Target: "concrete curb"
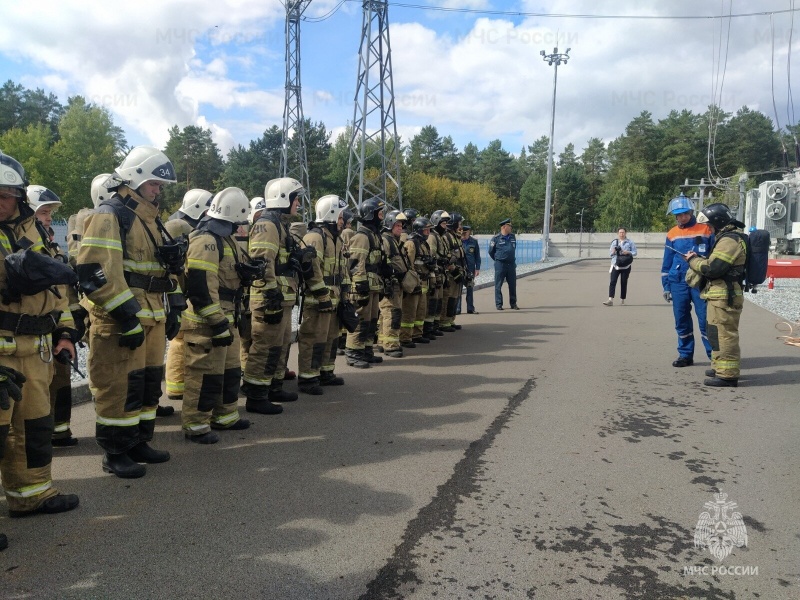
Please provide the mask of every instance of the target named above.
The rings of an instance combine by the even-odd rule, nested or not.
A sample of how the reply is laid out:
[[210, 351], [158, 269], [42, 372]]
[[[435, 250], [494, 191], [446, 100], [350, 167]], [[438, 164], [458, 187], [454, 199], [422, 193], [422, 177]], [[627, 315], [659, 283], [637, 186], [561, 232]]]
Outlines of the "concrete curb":
[[[75, 406], [93, 401], [92, 395], [89, 389], [89, 383], [88, 379], [82, 379], [72, 384], [72, 405]], [[604, 260], [604, 258], [580, 258], [570, 261], [541, 267], [535, 270], [518, 274], [518, 279], [544, 272], [569, 264], [573, 264], [588, 260]], [[492, 281], [476, 285], [473, 289], [477, 290], [494, 287], [494, 283]], [[295, 330], [292, 343], [296, 342], [297, 334]]]

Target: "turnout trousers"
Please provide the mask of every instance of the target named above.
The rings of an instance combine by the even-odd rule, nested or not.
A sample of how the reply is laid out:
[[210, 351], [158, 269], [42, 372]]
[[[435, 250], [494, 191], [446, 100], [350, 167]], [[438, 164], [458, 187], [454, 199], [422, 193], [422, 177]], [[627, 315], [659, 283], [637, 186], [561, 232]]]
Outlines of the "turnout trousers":
[[[423, 337], [423, 333], [427, 333], [423, 327], [428, 319], [429, 299], [433, 297], [430, 294], [431, 289], [424, 285], [422, 288], [422, 292], [418, 297], [418, 302], [415, 316], [414, 317], [414, 323], [412, 339]], [[431, 316], [429, 323], [432, 323], [433, 320]]]
[[301, 380], [318, 378], [326, 355], [327, 350], [329, 353], [328, 340], [331, 318], [335, 320], [335, 313], [318, 311], [315, 306], [305, 305], [303, 309], [303, 320], [300, 325], [298, 339], [298, 376]]
[[692, 304], [696, 314], [703, 344], [708, 357], [711, 356], [712, 349], [708, 339], [706, 323], [707, 319], [707, 310], [706, 301], [700, 298], [700, 290], [689, 286], [684, 282], [669, 282], [669, 290], [672, 295], [672, 301], [676, 332], [678, 336], [678, 345], [677, 349], [679, 357], [693, 358], [695, 346], [694, 331], [694, 325], [692, 317]]
[[329, 375], [333, 373], [335, 369], [335, 364], [342, 328], [336, 312], [333, 312], [329, 322], [325, 345], [325, 351], [323, 357], [323, 363], [321, 367], [321, 372]]
[[457, 303], [460, 295], [460, 284], [452, 279], [448, 275], [443, 289], [442, 304], [439, 317], [440, 323], [442, 327], [448, 327], [452, 326], [455, 320]]
[[286, 364], [292, 339], [292, 311], [294, 304], [282, 304], [283, 311], [281, 321], [276, 324], [268, 324], [263, 321], [264, 315], [264, 308], [262, 304], [253, 308], [251, 324], [252, 337], [243, 379], [246, 383], [275, 389], [279, 389], [282, 385], [286, 369]]
[[111, 317], [94, 317], [90, 331], [90, 352], [88, 362], [89, 376], [95, 391], [96, 427], [96, 439], [99, 446], [109, 454], [120, 454], [129, 450], [139, 443], [152, 441], [157, 407], [162, 392], [161, 383], [164, 377], [164, 358], [166, 342], [164, 320], [153, 325], [143, 325], [145, 340], [141, 346], [133, 350], [119, 346], [120, 326]]
[[503, 306], [502, 286], [504, 281], [507, 281], [509, 290], [509, 302], [511, 307], [517, 305], [516, 282], [516, 266], [513, 264], [502, 263], [495, 260], [494, 266], [495, 270], [495, 303], [498, 308]]
[[[402, 301], [402, 311], [400, 333], [400, 342], [411, 342], [415, 334], [416, 321], [419, 304], [423, 296], [421, 293], [413, 294], [408, 294], [404, 293]], [[424, 316], [418, 323], [419, 331], [420, 337], [422, 333], [422, 325], [424, 320]]]
[[[18, 403], [12, 400], [10, 410], [0, 410], [0, 472], [9, 510], [18, 511], [32, 511], [47, 499], [58, 494], [52, 483], [51, 475], [53, 418], [51, 414], [49, 386], [53, 376], [53, 364], [43, 362], [39, 354], [39, 336], [16, 335], [14, 339], [16, 343], [14, 354], [0, 356], [0, 363], [24, 374], [27, 380], [22, 387], [22, 401]], [[49, 342], [43, 351], [50, 352]]]
[[381, 325], [378, 342], [384, 349], [384, 351], [392, 351], [400, 349], [400, 339], [402, 320], [402, 312], [403, 294], [399, 284], [395, 283], [393, 286], [393, 294], [389, 297], [385, 297], [380, 301]]
[[379, 291], [370, 291], [368, 304], [361, 307], [357, 307], [357, 314], [359, 318], [359, 325], [355, 332], [347, 334], [346, 349], [353, 350], [362, 351], [366, 349], [371, 349], [374, 344], [374, 336], [377, 331], [377, 325], [379, 310]]
[[201, 435], [210, 431], [211, 423], [222, 428], [228, 428], [237, 422], [240, 418], [238, 410], [238, 397], [241, 380], [240, 351], [240, 339], [237, 329], [232, 330], [233, 341], [230, 346], [213, 347], [211, 343], [212, 332], [210, 327], [201, 326], [195, 329], [184, 330], [185, 385], [182, 408], [182, 428], [192, 436]]
[[711, 349], [711, 365], [718, 377], [726, 379], [738, 379], [740, 372], [740, 361], [741, 357], [739, 341], [739, 322], [745, 298], [736, 295], [733, 300], [733, 306], [728, 306], [727, 300], [708, 300], [707, 311], [707, 328]]
[[165, 385], [168, 398], [173, 399], [181, 399], [183, 395], [185, 386], [184, 379], [185, 374], [184, 349], [185, 345], [184, 338], [184, 331], [180, 331], [168, 344], [166, 363], [166, 380]]
[[57, 361], [53, 361], [54, 375], [49, 387], [49, 394], [52, 412], [54, 419], [53, 439], [67, 439], [72, 437], [70, 426], [72, 403], [71, 370], [71, 365], [61, 363]]

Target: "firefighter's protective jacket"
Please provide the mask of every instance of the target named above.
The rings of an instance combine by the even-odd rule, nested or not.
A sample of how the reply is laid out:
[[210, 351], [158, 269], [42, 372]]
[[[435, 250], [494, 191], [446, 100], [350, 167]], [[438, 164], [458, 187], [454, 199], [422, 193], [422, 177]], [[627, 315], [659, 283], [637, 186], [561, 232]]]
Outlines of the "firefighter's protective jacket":
[[166, 319], [164, 292], [181, 295], [182, 291], [174, 277], [170, 278], [157, 258], [157, 247], [163, 245], [163, 238], [157, 227], [158, 205], [147, 201], [125, 186], [121, 186], [114, 196], [100, 205], [86, 220], [77, 261], [77, 269], [80, 285], [90, 302], [91, 314], [102, 319], [107, 315], [121, 323], [137, 317], [143, 326], [151, 326]]

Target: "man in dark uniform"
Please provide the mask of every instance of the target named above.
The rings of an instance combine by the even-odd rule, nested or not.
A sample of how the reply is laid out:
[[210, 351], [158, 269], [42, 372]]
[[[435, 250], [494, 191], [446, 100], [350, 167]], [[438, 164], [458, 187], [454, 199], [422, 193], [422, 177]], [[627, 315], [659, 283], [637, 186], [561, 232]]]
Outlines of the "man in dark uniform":
[[489, 245], [489, 256], [494, 261], [495, 271], [495, 302], [497, 310], [503, 310], [502, 285], [504, 280], [508, 282], [510, 304], [512, 309], [518, 310], [516, 291], [516, 265], [515, 261], [516, 239], [512, 231], [511, 218], [500, 221], [500, 233], [492, 238]]
[[[474, 307], [473, 295], [474, 287], [474, 280], [478, 275], [480, 271], [481, 263], [480, 249], [478, 241], [471, 236], [472, 227], [466, 223], [462, 225], [462, 245], [466, 263], [466, 267], [467, 273], [465, 281], [467, 312], [470, 314], [478, 314]], [[459, 297], [457, 309], [457, 313], [461, 314], [461, 296]]]

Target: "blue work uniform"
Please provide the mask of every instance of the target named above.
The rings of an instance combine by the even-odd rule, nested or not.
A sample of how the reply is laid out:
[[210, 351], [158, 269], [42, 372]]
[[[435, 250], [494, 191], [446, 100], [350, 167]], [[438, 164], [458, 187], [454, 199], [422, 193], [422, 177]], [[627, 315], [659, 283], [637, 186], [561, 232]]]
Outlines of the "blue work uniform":
[[688, 286], [685, 281], [688, 264], [681, 255], [692, 251], [706, 259], [714, 242], [713, 230], [707, 225], [698, 223], [694, 216], [685, 226], [675, 225], [667, 234], [661, 272], [662, 289], [671, 293], [676, 332], [678, 336], [678, 357], [693, 359], [695, 343], [694, 338], [694, 326], [691, 313], [693, 304], [707, 357], [711, 358], [711, 348], [706, 331], [706, 301], [700, 298], [701, 290]]
[[502, 308], [503, 304], [502, 289], [502, 285], [504, 280], [508, 282], [510, 304], [513, 308], [517, 304], [516, 285], [516, 265], [515, 260], [516, 240], [515, 235], [512, 233], [507, 235], [497, 234], [490, 240], [489, 249], [489, 256], [494, 260], [495, 272], [495, 302], [497, 308]]
[[[481, 268], [481, 260], [479, 243], [475, 238], [470, 237], [465, 240], [462, 239], [462, 245], [465, 257], [466, 265], [466, 270], [474, 276], [475, 272]], [[474, 312], [474, 305], [473, 298], [474, 286], [471, 284], [465, 286], [466, 290], [466, 300], [468, 312]], [[461, 313], [461, 297], [460, 295], [457, 308], [457, 313]]]

